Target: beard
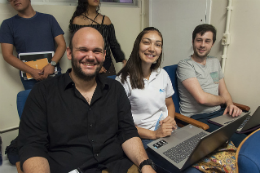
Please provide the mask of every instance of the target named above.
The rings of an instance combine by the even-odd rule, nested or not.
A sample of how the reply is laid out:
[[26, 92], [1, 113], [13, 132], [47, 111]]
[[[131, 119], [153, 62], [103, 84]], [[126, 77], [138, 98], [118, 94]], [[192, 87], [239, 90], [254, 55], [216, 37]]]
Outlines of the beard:
[[193, 47], [194, 53], [197, 58], [204, 59], [207, 57], [210, 52], [210, 51], [205, 52], [205, 54], [203, 55], [201, 55], [197, 52], [199, 51], [195, 49], [197, 48]]
[[[103, 65], [103, 62], [98, 64], [98, 65], [95, 72], [91, 74], [87, 74], [83, 72], [81, 67], [79, 67], [81, 66], [77, 64], [78, 62], [74, 57], [72, 53], [72, 58], [71, 63], [74, 74], [80, 79], [84, 80], [85, 81], [89, 81], [95, 78], [101, 69]], [[89, 61], [87, 62], [93, 62], [91, 61], [87, 60]], [[80, 61], [79, 62], [80, 64]]]

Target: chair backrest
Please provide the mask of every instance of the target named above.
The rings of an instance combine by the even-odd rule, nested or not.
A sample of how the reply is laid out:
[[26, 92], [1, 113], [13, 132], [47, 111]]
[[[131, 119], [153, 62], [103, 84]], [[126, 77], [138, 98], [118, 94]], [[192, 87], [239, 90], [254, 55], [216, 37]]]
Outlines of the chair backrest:
[[17, 109], [20, 119], [24, 108], [25, 103], [29, 94], [31, 90], [32, 89], [28, 90], [20, 91], [17, 95]]
[[176, 64], [174, 65], [166, 66], [163, 68], [168, 74], [171, 80], [173, 88], [175, 92], [173, 96], [172, 97], [175, 107], [175, 112], [180, 113], [179, 108], [179, 100], [180, 102], [178, 88], [177, 83], [177, 79], [176, 72], [178, 65]]
[[238, 168], [239, 173], [250, 173], [248, 172], [256, 173], [260, 173], [260, 149], [259, 145], [260, 141], [260, 129], [257, 130], [249, 135], [249, 136], [242, 141], [237, 150], [236, 156]]

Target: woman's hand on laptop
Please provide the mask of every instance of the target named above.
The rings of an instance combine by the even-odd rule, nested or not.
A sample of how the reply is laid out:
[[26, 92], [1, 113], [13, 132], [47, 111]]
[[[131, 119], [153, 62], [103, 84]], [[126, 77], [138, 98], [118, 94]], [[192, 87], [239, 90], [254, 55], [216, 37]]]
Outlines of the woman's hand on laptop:
[[165, 124], [160, 125], [160, 127], [155, 131], [154, 131], [155, 133], [156, 139], [163, 137], [170, 136], [172, 132], [172, 125], [164, 123]]
[[167, 117], [163, 120], [160, 121], [160, 125], [158, 129], [155, 131], [154, 131], [156, 138], [156, 139], [168, 136], [170, 136], [173, 130], [177, 129], [177, 126], [175, 121], [174, 118], [173, 118], [169, 116]]
[[165, 123], [167, 124], [171, 124], [172, 126], [172, 130], [176, 130], [177, 129], [177, 125], [175, 119], [173, 117], [169, 116], [168, 116], [163, 120], [162, 120], [159, 122], [160, 124], [161, 125]]

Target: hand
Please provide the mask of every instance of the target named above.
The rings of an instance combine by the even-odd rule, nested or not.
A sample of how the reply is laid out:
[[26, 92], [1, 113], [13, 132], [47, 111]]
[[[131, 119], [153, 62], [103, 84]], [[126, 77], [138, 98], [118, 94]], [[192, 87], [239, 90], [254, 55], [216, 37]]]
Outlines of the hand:
[[38, 81], [40, 81], [44, 79], [43, 72], [42, 70], [36, 69], [32, 69], [32, 71], [30, 73], [33, 78]]
[[159, 122], [161, 126], [163, 123], [168, 123], [172, 125], [173, 127], [173, 129], [171, 130], [173, 130], [177, 129], [177, 125], [175, 119], [170, 116], [167, 116], [165, 119]]
[[103, 66], [99, 72], [100, 73], [106, 73], [107, 71]]
[[155, 138], [156, 139], [163, 137], [170, 136], [172, 132], [173, 128], [173, 125], [170, 123], [161, 123], [161, 122], [160, 120], [160, 124], [159, 128], [155, 131], [154, 130]]
[[143, 173], [156, 173], [156, 171], [149, 165], [144, 165], [141, 170], [142, 172]]
[[127, 61], [126, 59], [122, 61], [124, 67], [126, 65]]
[[48, 78], [49, 75], [54, 74], [55, 67], [50, 64], [47, 64], [43, 69], [43, 73], [44, 79]]
[[238, 107], [233, 104], [231, 104], [227, 106], [223, 114], [223, 115], [229, 113], [229, 115], [233, 116], [231, 117], [236, 117], [240, 115], [242, 112], [242, 110], [238, 108]]

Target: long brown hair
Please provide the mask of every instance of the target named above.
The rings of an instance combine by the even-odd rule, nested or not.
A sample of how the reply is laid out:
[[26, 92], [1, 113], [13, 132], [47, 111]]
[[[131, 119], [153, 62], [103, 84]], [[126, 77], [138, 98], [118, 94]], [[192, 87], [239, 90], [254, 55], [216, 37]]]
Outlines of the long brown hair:
[[[121, 75], [121, 82], [123, 83], [125, 82], [128, 75], [130, 76], [130, 80], [131, 86], [133, 89], [138, 88], [138, 89], [142, 89], [144, 88], [143, 73], [141, 63], [142, 65], [142, 61], [139, 55], [139, 46], [143, 36], [144, 35], [149, 32], [152, 31], [157, 31], [160, 36], [161, 36], [162, 40], [162, 49], [163, 47], [163, 38], [161, 33], [157, 28], [151, 27], [147, 27], [138, 35], [134, 43], [133, 49], [129, 58], [126, 65], [121, 70], [117, 75], [117, 76]], [[152, 71], [157, 69], [160, 67], [162, 60], [162, 51], [158, 59], [155, 63], [151, 65], [151, 69]]]

